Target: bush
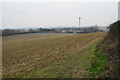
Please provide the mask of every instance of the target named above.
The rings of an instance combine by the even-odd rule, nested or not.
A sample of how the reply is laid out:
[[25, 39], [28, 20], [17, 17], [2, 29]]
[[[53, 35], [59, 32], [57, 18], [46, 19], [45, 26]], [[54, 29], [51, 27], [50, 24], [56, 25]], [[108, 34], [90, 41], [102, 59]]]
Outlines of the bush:
[[110, 74], [110, 77], [119, 77], [120, 75], [120, 42], [119, 44], [120, 38], [120, 21], [118, 21], [112, 24], [108, 27], [109, 29], [107, 36], [105, 37], [101, 43], [101, 48], [102, 52], [108, 55], [109, 59], [109, 69], [108, 74]]

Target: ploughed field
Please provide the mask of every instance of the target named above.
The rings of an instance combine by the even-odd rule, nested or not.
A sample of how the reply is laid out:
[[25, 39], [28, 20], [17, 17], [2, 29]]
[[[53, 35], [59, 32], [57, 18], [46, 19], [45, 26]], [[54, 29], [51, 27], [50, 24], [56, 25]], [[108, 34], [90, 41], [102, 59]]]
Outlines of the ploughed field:
[[[47, 34], [49, 33], [42, 33], [28, 34], [18, 35], [3, 37], [2, 40], [3, 40], [2, 47], [3, 47], [2, 52], [2, 67], [3, 76], [4, 78], [9, 77], [70, 77], [85, 77], [84, 73], [78, 74], [77, 74], [70, 72], [70, 70], [74, 69], [75, 66], [81, 67], [83, 62], [87, 64], [83, 65], [86, 66], [90, 63], [86, 63], [89, 62], [89, 59], [83, 59], [82, 56], [84, 56], [84, 52], [78, 53], [82, 55], [80, 56], [76, 56], [76, 57], [80, 57], [82, 58], [78, 58], [79, 63], [75, 62], [72, 59], [76, 58], [74, 57], [71, 59], [71, 58], [65, 62], [66, 61], [60, 62], [61, 64], [57, 66], [63, 66], [59, 68], [53, 72], [52, 71], [53, 67], [55, 69], [55, 64], [62, 60], [65, 58], [75, 54], [80, 51], [81, 51], [85, 50], [88, 46], [92, 45], [95, 41], [101, 39], [105, 34], [104, 32], [101, 32], [97, 33], [79, 34], [67, 34], [53, 33]], [[72, 69], [67, 68], [69, 71], [67, 74], [71, 74], [65, 76], [66, 72], [64, 72], [65, 69], [64, 68], [68, 66], [72, 65], [72, 63], [77, 63], [76, 66], [75, 65], [71, 66]], [[89, 51], [86, 55], [90, 55]], [[72, 62], [70, 62], [68, 61], [72, 60]], [[81, 63], [78, 66], [77, 64]], [[81, 70], [78, 71], [82, 71], [82, 68]], [[59, 70], [61, 70], [60, 71], [56, 71]], [[59, 74], [60, 72], [61, 72], [61, 74]], [[49, 70], [47, 69], [50, 68]], [[62, 72], [61, 71], [63, 70], [63, 72]], [[84, 61], [81, 61], [82, 60]], [[65, 65], [67, 66], [64, 66]], [[54, 73], [55, 72], [57, 73]], [[54, 75], [55, 74], [57, 75]]]

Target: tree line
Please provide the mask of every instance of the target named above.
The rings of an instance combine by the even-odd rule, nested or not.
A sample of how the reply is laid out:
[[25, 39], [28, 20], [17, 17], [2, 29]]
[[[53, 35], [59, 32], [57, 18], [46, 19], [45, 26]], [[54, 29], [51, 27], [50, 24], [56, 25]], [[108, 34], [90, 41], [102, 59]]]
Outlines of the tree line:
[[21, 29], [6, 29], [2, 30], [2, 36], [7, 36], [12, 35], [21, 34], [34, 33], [41, 33], [54, 32], [54, 29], [42, 29], [44, 28], [34, 29], [30, 28], [29, 30]]
[[88, 27], [86, 28], [51, 28], [53, 29], [41, 28], [33, 29], [31, 28], [27, 30], [23, 29], [6, 29], [2, 30], [2, 36], [6, 36], [20, 34], [34, 33], [62, 33], [62, 31], [65, 31], [67, 33], [74, 33], [76, 30], [76, 33], [90, 33], [95, 32], [99, 32], [103, 31], [101, 30], [96, 27]]

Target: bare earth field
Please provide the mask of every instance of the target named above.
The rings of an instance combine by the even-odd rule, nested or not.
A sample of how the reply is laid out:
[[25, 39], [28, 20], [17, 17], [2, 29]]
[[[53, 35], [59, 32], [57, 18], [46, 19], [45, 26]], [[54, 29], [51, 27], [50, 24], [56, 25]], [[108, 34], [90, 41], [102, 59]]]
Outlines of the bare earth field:
[[[82, 74], [84, 73], [74, 75], [72, 71], [71, 72], [69, 71], [68, 74], [71, 74], [69, 75], [63, 75], [67, 73], [67, 65], [68, 66], [70, 66], [70, 63], [72, 64], [77, 63], [76, 66], [74, 65], [68, 70], [76, 69], [77, 68], [72, 68], [78, 66], [81, 67], [83, 62], [87, 64], [85, 64], [86, 67], [88, 63], [86, 62], [89, 62], [89, 59], [83, 59], [82, 56], [85, 56], [82, 52], [78, 53], [77, 52], [85, 50], [88, 46], [92, 45], [95, 41], [100, 39], [101, 38], [106, 34], [104, 33], [98, 33], [80, 34], [60, 34], [56, 33], [50, 34], [45, 33], [45, 34], [36, 33], [34, 34], [29, 34], [17, 35], [5, 37], [2, 38], [3, 42], [2, 44], [3, 48], [2, 58], [3, 76], [4, 78], [9, 77], [77, 77], [84, 77], [86, 76]], [[81, 55], [81, 59], [80, 57], [79, 59], [77, 55], [76, 58], [75, 63], [74, 60], [75, 57], [71, 56], [76, 53]], [[61, 68], [56, 67], [56, 63], [58, 63], [62, 64], [58, 66], [62, 66]], [[69, 57], [69, 58], [62, 62], [60, 61], [64, 58], [67, 58], [65, 57]], [[54, 67], [58, 69], [53, 72], [57, 72], [56, 73], [52, 73]], [[78, 70], [80, 71], [84, 70], [82, 69]], [[89, 55], [90, 55], [89, 51], [88, 54]], [[63, 66], [61, 65], [64, 65], [65, 63], [65, 66]], [[76, 62], [79, 61], [79, 63]], [[59, 74], [60, 72], [61, 72], [61, 74]], [[84, 51], [83, 53], [85, 53]], [[67, 64], [68, 62], [69, 64]], [[49, 71], [48, 69], [49, 67]], [[59, 70], [61, 71], [57, 71]], [[66, 60], [66, 63], [65, 62]], [[80, 65], [77, 65], [78, 64]], [[54, 75], [55, 74], [57, 75]]]

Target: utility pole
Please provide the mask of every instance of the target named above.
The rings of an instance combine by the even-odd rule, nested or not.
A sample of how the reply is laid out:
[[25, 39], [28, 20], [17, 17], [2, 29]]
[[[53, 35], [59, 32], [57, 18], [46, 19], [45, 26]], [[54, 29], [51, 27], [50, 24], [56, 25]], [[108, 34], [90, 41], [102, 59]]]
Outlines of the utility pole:
[[81, 17], [78, 17], [79, 21], [79, 29], [80, 27], [80, 23]]
[[120, 22], [120, 0], [118, 3], [118, 19]]

